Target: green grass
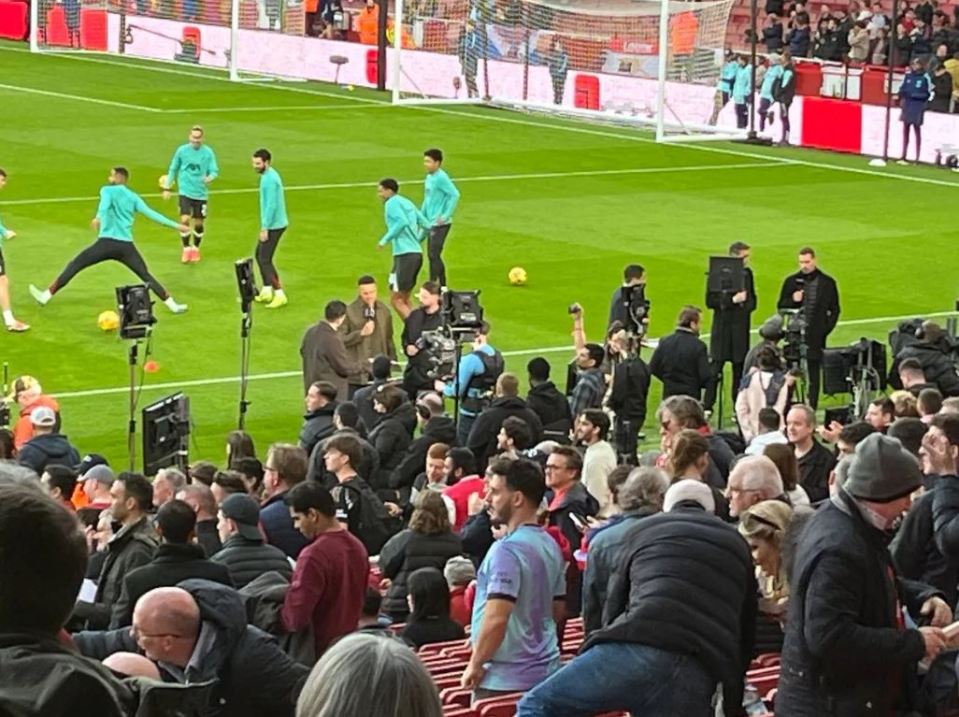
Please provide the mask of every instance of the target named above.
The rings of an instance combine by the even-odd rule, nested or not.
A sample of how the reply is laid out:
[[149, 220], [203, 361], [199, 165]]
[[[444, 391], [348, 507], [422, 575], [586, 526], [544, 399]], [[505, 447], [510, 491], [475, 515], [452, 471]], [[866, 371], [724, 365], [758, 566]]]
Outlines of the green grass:
[[[557, 365], [568, 357], [569, 302], [583, 302], [590, 335], [600, 336], [611, 291], [619, 283], [623, 264], [638, 261], [648, 266], [654, 337], [667, 333], [681, 304], [702, 301], [706, 258], [739, 239], [752, 244], [760, 303], [755, 322], [772, 313], [780, 280], [794, 267], [797, 247], [812, 243], [840, 285], [844, 320], [946, 311], [955, 303], [956, 176], [929, 168], [867, 169], [863, 158], [719, 143], [681, 146], [656, 145], [643, 133], [475, 108], [392, 108], [375, 92], [322, 85], [235, 85], [204, 71], [109, 58], [30, 56], [19, 45], [2, 44], [0, 163], [10, 175], [0, 201], [2, 220], [20, 236], [5, 247], [17, 315], [34, 326], [27, 335], [0, 334], [0, 356], [14, 374], [31, 373], [62, 400], [65, 430], [82, 451], [98, 450], [119, 461], [125, 454], [127, 364], [125, 344], [96, 328], [96, 314], [113, 306], [113, 287], [135, 279], [120, 266], [102, 265], [84, 273], [43, 310], [31, 303], [27, 284], [47, 285], [74, 253], [91, 242], [97, 191], [112, 164], [131, 169], [131, 186], [170, 217], [177, 208], [155, 196], [157, 180], [192, 123], [202, 123], [222, 169], [212, 199], [202, 264], [181, 266], [177, 234], [141, 218], [136, 225], [137, 243], [155, 274], [191, 312], [173, 317], [160, 305], [152, 349], [161, 371], [146, 376], [140, 406], [176, 390], [163, 384], [228, 379], [188, 386], [196, 427], [191, 457], [221, 459], [225, 433], [236, 424], [239, 317], [232, 262], [253, 252], [258, 222], [257, 178], [250, 167], [251, 150], [266, 145], [284, 179], [291, 222], [276, 259], [292, 304], [281, 312], [256, 312], [251, 367], [253, 375], [297, 371], [299, 338], [330, 298], [352, 298], [357, 275], [371, 271], [385, 282], [391, 260], [374, 249], [384, 226], [374, 184], [382, 176], [396, 176], [415, 202], [422, 197], [421, 151], [439, 145], [463, 195], [446, 253], [453, 288], [481, 288], [496, 347], [513, 353], [509, 365], [520, 372], [532, 349], [549, 348]], [[260, 445], [296, 436], [301, 420], [301, 381], [298, 375], [251, 381], [248, 426]], [[887, 334], [891, 321], [837, 329], [835, 342]], [[527, 287], [509, 287], [505, 274], [519, 264], [530, 273]], [[74, 98], [29, 93], [29, 89], [70, 95]]]

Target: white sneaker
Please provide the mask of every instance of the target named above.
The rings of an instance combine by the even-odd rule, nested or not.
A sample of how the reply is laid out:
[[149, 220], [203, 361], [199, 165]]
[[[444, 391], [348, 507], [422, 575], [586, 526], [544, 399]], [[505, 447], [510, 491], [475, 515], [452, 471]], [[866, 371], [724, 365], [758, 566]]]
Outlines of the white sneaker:
[[171, 298], [164, 302], [171, 312], [175, 314], [182, 314], [188, 311], [188, 305], [184, 304], [179, 304], [175, 302], [172, 298]]
[[30, 283], [29, 287], [29, 291], [32, 297], [42, 306], [47, 304], [51, 297], [49, 290], [40, 290]]

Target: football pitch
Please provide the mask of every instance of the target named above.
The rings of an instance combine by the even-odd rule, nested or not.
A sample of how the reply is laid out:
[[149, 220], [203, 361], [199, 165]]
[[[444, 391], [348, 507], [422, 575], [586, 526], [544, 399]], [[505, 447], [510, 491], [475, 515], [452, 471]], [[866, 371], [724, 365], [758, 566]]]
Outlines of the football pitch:
[[[85, 272], [43, 309], [31, 302], [27, 285], [47, 286], [72, 256], [96, 237], [89, 225], [111, 165], [125, 165], [131, 172], [130, 186], [166, 216], [177, 215], [175, 199], [163, 203], [156, 183], [192, 124], [202, 124], [219, 160], [220, 177], [213, 186], [201, 264], [181, 266], [179, 235], [140, 217], [135, 239], [151, 270], [190, 312], [176, 317], [159, 303], [151, 353], [160, 370], [145, 375], [139, 407], [181, 389], [191, 397], [194, 426], [190, 458], [222, 461], [225, 435], [237, 421], [240, 313], [232, 262], [253, 254], [258, 228], [257, 176], [249, 165], [252, 150], [267, 146], [286, 185], [290, 225], [275, 259], [291, 302], [285, 309], [255, 310], [247, 427], [263, 450], [271, 441], [295, 439], [302, 421], [299, 342], [330, 298], [353, 299], [357, 276], [370, 272], [379, 279], [383, 298], [391, 258], [375, 249], [385, 227], [375, 184], [385, 175], [399, 179], [401, 191], [418, 203], [422, 197], [422, 150], [439, 146], [462, 196], [445, 254], [453, 289], [481, 289], [494, 345], [507, 353], [509, 368], [523, 375], [527, 359], [541, 353], [551, 359], [558, 384], [571, 354], [569, 303], [583, 303], [588, 336], [601, 341], [609, 299], [626, 263], [641, 262], [648, 271], [652, 337], [668, 334], [683, 303], [703, 303], [707, 259], [740, 239], [752, 245], [759, 304], [754, 326], [773, 313], [781, 279], [796, 268], [797, 248], [809, 243], [820, 253], [820, 266], [839, 281], [843, 316], [832, 346], [869, 336], [883, 341], [898, 317], [949, 313], [957, 298], [959, 175], [931, 168], [895, 166], [874, 170], [860, 157], [722, 143], [658, 146], [643, 132], [473, 107], [391, 107], [383, 94], [316, 84], [234, 84], [203, 68], [154, 64], [97, 55], [30, 55], [20, 44], [0, 43], [0, 164], [10, 175], [0, 198], [0, 217], [19, 236], [4, 247], [16, 315], [33, 326], [27, 334], [0, 333], [0, 357], [14, 375], [30, 373], [62, 402], [65, 431], [80, 450], [102, 452], [121, 465], [125, 455], [128, 368], [126, 343], [96, 327], [96, 316], [114, 305], [113, 287], [137, 281], [120, 265], [103, 264]], [[505, 277], [514, 265], [528, 270], [528, 285], [512, 288]]]

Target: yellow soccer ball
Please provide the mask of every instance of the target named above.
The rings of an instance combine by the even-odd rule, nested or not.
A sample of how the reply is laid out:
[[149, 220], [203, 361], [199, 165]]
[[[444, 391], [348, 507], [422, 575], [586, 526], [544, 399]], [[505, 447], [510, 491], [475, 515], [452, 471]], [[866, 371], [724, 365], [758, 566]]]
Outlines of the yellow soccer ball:
[[169, 185], [168, 184], [168, 175], [164, 174], [159, 177], [158, 184], [161, 189], [167, 189]]
[[521, 267], [514, 267], [509, 271], [508, 278], [510, 283], [515, 286], [525, 285], [527, 279], [527, 271]]
[[120, 323], [118, 314], [115, 311], [109, 310], [100, 313], [97, 319], [97, 325], [102, 331], [109, 332], [116, 331]]

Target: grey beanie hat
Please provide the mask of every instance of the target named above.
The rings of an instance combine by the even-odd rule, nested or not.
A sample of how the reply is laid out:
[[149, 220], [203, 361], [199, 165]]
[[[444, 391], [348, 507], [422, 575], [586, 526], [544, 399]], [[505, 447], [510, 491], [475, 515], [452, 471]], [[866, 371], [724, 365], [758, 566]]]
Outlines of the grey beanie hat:
[[922, 485], [922, 474], [917, 459], [903, 447], [899, 440], [875, 432], [857, 444], [855, 453], [850, 460], [846, 480], [842, 487], [854, 497], [879, 503], [888, 503], [908, 495]]

